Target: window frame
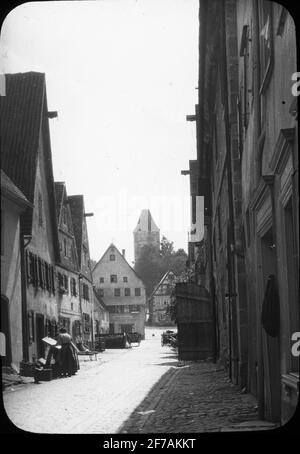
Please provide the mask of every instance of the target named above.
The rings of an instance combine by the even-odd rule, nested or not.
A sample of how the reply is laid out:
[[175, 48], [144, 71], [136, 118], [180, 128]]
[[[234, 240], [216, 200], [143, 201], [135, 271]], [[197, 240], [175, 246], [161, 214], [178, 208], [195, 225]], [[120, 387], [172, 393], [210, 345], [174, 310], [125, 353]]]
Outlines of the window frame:
[[141, 312], [141, 310], [140, 305], [130, 305], [129, 308], [129, 312], [132, 313], [137, 313]]
[[114, 296], [117, 297], [121, 297], [121, 289], [119, 288], [114, 288]]

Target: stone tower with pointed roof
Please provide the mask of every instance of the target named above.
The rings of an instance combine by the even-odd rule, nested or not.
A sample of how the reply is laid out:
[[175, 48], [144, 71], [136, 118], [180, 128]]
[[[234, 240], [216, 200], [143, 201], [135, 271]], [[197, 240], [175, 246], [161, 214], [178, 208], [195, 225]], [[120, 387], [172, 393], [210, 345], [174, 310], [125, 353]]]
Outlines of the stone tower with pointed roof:
[[160, 246], [160, 231], [153, 219], [150, 210], [144, 209], [141, 213], [136, 227], [133, 232], [134, 238], [134, 254], [135, 264], [136, 264], [141, 252], [142, 247], [146, 245], [153, 245], [159, 252]]

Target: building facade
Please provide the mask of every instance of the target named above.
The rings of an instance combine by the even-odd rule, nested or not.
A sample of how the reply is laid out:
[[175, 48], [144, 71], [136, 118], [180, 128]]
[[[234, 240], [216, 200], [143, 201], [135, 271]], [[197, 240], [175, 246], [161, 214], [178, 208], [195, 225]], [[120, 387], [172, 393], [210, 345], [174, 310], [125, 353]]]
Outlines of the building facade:
[[176, 324], [171, 318], [169, 309], [171, 304], [172, 295], [175, 285], [176, 277], [172, 271], [167, 271], [156, 286], [149, 299], [148, 303], [150, 310], [152, 325], [165, 326], [172, 326]]
[[68, 202], [70, 209], [77, 253], [79, 272], [78, 292], [80, 312], [82, 316], [82, 337], [84, 344], [92, 348], [94, 344], [94, 301], [93, 282], [91, 266], [86, 218], [86, 217], [92, 214], [85, 212], [84, 199], [82, 195], [74, 195], [68, 197]]
[[46, 334], [55, 334], [58, 320], [58, 310], [56, 294], [55, 265], [59, 257], [59, 248], [55, 209], [55, 200], [49, 128], [49, 116], [46, 93], [45, 78], [43, 73], [6, 74], [6, 95], [1, 100], [1, 129], [2, 145], [1, 149], [2, 167], [5, 172], [13, 182], [23, 193], [30, 203], [20, 218], [20, 242], [22, 329], [23, 357], [24, 361], [33, 361], [45, 354], [42, 339]]
[[[298, 136], [297, 104], [293, 86], [297, 69], [295, 22], [287, 10], [278, 3], [266, 1], [252, 2], [237, 2], [238, 86], [238, 137], [242, 185], [241, 202], [241, 216], [244, 235], [245, 262], [247, 275], [248, 315], [249, 330], [247, 340], [250, 346], [248, 360], [248, 386], [258, 395], [261, 414], [267, 419], [285, 422], [291, 417], [297, 405], [299, 388], [299, 359], [292, 355], [292, 335], [300, 330], [299, 313], [299, 252]], [[273, 311], [278, 310], [278, 320], [273, 320], [274, 333], [265, 324], [257, 323], [268, 302], [268, 287], [272, 275], [279, 308], [273, 307]]]
[[81, 309], [79, 290], [79, 269], [76, 244], [75, 239], [72, 218], [65, 183], [61, 182], [55, 182], [56, 205], [56, 209], [59, 241], [60, 259], [56, 266], [57, 280], [58, 285], [57, 290], [59, 320], [59, 327], [64, 327], [71, 334], [74, 341], [78, 343], [82, 341], [83, 329], [83, 316]]
[[197, 141], [197, 168], [190, 173], [196, 174], [197, 184], [196, 194], [205, 196], [204, 241], [197, 245], [197, 258], [191, 262], [196, 282], [204, 284], [209, 291], [214, 309], [218, 356], [227, 369], [232, 381], [254, 394], [258, 400], [260, 418], [285, 423], [293, 414], [298, 398], [299, 360], [292, 355], [292, 335], [299, 330], [298, 269], [299, 251], [298, 236], [299, 226], [297, 206], [298, 200], [297, 105], [292, 91], [296, 70], [296, 38], [294, 20], [280, 4], [263, 0], [214, 1], [200, 0], [199, 63], [199, 96], [195, 114], [192, 119], [196, 121]]
[[1, 162], [2, 166], [1, 183], [3, 187], [3, 211], [2, 238], [5, 242], [1, 258], [3, 266], [1, 270], [2, 283], [1, 292], [1, 305], [6, 332], [6, 349], [9, 353], [5, 362], [33, 362], [44, 355], [44, 344], [42, 340], [46, 335], [55, 338], [60, 327], [66, 327], [75, 341], [82, 341], [92, 349], [94, 341], [94, 311], [93, 286], [89, 258], [89, 249], [86, 218], [90, 213], [85, 213], [83, 195], [68, 197], [64, 183], [54, 184], [50, 141], [49, 118], [54, 118], [55, 112], [48, 112], [45, 81], [45, 74], [31, 72], [19, 74], [6, 74], [6, 96], [1, 98]]
[[1, 169], [1, 326], [0, 330], [3, 335], [1, 339], [4, 343], [0, 351], [4, 350], [4, 355], [2, 359], [2, 364], [8, 367], [13, 366], [15, 370], [19, 371], [19, 365], [23, 358], [22, 331], [21, 281], [20, 233], [20, 216], [30, 204], [24, 195], [13, 183]]
[[134, 332], [138, 332], [144, 339], [145, 331], [144, 327], [145, 323], [145, 313], [146, 297], [144, 284], [133, 269], [128, 263], [125, 258], [125, 250], [122, 255], [112, 243], [93, 269], [93, 280], [97, 293], [103, 300], [109, 311], [109, 325], [111, 333]]
[[136, 264], [141, 253], [142, 246], [150, 245], [154, 247], [159, 251], [160, 247], [160, 230], [156, 225], [149, 210], [144, 209], [146, 210], [142, 210], [141, 214], [136, 227], [135, 227], [133, 235], [134, 235], [134, 258]]

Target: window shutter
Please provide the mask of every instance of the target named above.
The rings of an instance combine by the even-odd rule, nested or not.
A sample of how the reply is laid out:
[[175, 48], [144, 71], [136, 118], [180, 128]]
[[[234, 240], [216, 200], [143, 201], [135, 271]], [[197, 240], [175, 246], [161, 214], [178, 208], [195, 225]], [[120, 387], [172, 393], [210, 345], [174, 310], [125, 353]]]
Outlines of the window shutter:
[[42, 280], [41, 278], [41, 286], [44, 290], [46, 287], [46, 278], [45, 261], [43, 260], [41, 260], [41, 272], [42, 270], [41, 276]]
[[77, 296], [76, 280], [74, 277], [72, 280], [72, 287], [73, 295], [76, 296]]
[[27, 280], [27, 284], [31, 283], [32, 281], [31, 267], [30, 258], [30, 254], [26, 249], [25, 254], [25, 271]]
[[55, 294], [55, 286], [54, 273], [54, 269], [52, 265], [50, 265], [50, 271], [49, 269], [50, 277], [50, 289], [51, 293]]
[[39, 286], [38, 285], [38, 266], [37, 257], [34, 253], [33, 258], [33, 282], [35, 287]]
[[45, 289], [49, 291], [49, 267], [47, 262], [44, 262], [45, 279]]

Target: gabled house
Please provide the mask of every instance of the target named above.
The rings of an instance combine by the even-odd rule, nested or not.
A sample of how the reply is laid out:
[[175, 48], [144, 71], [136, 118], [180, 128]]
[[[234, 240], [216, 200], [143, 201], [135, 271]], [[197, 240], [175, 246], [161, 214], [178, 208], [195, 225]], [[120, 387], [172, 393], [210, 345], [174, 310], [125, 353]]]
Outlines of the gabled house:
[[170, 307], [171, 303], [172, 292], [175, 286], [175, 282], [176, 278], [175, 274], [169, 269], [163, 276], [159, 282], [154, 289], [152, 293], [149, 298], [150, 318], [152, 325], [156, 325], [169, 326], [175, 325], [175, 322], [171, 320], [170, 313], [168, 309]]
[[58, 228], [60, 259], [56, 267], [58, 284], [57, 295], [58, 301], [59, 327], [65, 327], [72, 337], [75, 342], [81, 342], [83, 318], [80, 301], [79, 288], [79, 268], [76, 243], [74, 233], [71, 211], [67, 194], [65, 182], [55, 182], [56, 206], [56, 211]]
[[93, 282], [90, 261], [90, 255], [86, 219], [87, 213], [85, 213], [84, 200], [83, 195], [74, 195], [68, 197], [68, 204], [70, 209], [77, 253], [79, 276], [79, 299], [80, 309], [82, 316], [82, 335], [84, 344], [93, 348], [94, 338], [94, 304], [93, 300], [94, 296], [93, 291]]
[[44, 354], [43, 337], [48, 334], [54, 336], [58, 319], [58, 312], [56, 294], [55, 264], [59, 258], [59, 246], [56, 219], [56, 212], [49, 125], [49, 117], [54, 116], [48, 111], [47, 102], [45, 75], [41, 73], [29, 72], [28, 73], [6, 74], [6, 95], [1, 98], [0, 110], [1, 118], [1, 149], [2, 167], [5, 173], [22, 192], [30, 203], [20, 218], [20, 246], [22, 289], [22, 299], [23, 355], [25, 361], [33, 361]]
[[0, 319], [1, 323], [0, 330], [2, 335], [4, 355], [2, 358], [2, 365], [9, 367], [12, 365], [18, 371], [19, 365], [23, 358], [22, 331], [21, 283], [20, 231], [20, 215], [31, 205], [24, 195], [13, 183], [1, 169], [1, 317]]
[[134, 332], [139, 332], [144, 339], [145, 310], [146, 298], [144, 283], [128, 263], [125, 258], [125, 251], [121, 254], [114, 244], [111, 244], [93, 269], [93, 281], [98, 294], [104, 301], [109, 311], [110, 324], [109, 327], [111, 333]]

